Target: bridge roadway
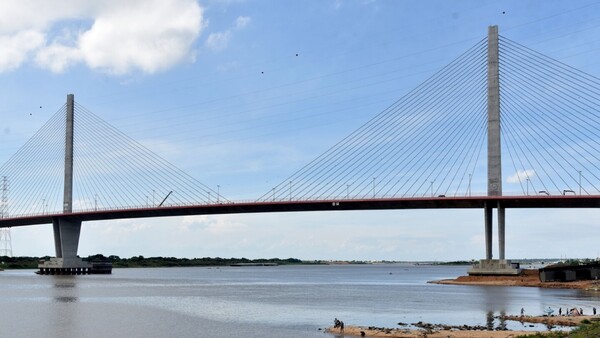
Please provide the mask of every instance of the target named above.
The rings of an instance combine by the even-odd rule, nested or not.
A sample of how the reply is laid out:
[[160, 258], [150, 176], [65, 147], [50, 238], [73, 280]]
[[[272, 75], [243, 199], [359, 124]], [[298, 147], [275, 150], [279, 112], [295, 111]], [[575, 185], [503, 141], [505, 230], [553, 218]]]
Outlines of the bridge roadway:
[[234, 202], [180, 206], [169, 206], [146, 208], [139, 208], [74, 212], [69, 214], [44, 214], [0, 219], [0, 228], [52, 223], [55, 218], [78, 221], [89, 221], [138, 218], [195, 215], [208, 215], [254, 213], [286, 212], [325, 211], [376, 210], [409, 209], [464, 209], [483, 208], [487, 202], [493, 209], [497, 207], [499, 201], [504, 208], [600, 208], [600, 195], [558, 195], [556, 196], [489, 196], [455, 197], [392, 198], [368, 199], [352, 199], [300, 201], [246, 202], [242, 203]]

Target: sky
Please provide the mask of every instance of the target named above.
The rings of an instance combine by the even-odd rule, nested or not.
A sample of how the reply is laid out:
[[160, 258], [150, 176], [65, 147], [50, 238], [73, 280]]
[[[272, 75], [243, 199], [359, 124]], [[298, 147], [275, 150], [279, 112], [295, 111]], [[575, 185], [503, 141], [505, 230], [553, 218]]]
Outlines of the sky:
[[[600, 76], [600, 1], [583, 0], [569, 1], [314, 0], [298, 1], [260, 0], [185, 0], [77, 1], [9, 0], [0, 2], [0, 163], [4, 163], [63, 105], [69, 93], [86, 108], [192, 176], [232, 200], [255, 200], [408, 92], [486, 36], [488, 26], [497, 24], [501, 35], [595, 76]], [[479, 259], [485, 256], [483, 210], [397, 210], [387, 211], [318, 212], [197, 216], [89, 222], [83, 224], [79, 248], [80, 256], [95, 254], [130, 256], [286, 258], [337, 260], [447, 260]], [[599, 257], [599, 210], [508, 210], [507, 214], [506, 258], [571, 257]], [[51, 225], [11, 228], [13, 256], [41, 256], [54, 254]]]

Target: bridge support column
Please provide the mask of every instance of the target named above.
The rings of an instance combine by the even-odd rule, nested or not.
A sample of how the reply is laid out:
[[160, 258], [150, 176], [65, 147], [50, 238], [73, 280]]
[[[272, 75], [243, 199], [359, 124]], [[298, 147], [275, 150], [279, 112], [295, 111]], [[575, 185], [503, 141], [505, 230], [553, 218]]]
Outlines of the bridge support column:
[[503, 206], [502, 206], [500, 202], [498, 202], [497, 210], [498, 214], [498, 239], [499, 255], [499, 259], [504, 261], [505, 257], [505, 210]]
[[77, 253], [81, 227], [81, 221], [68, 220], [61, 218], [57, 218], [53, 220], [54, 235], [56, 258], [65, 258], [69, 259], [73, 258], [77, 258]]
[[[512, 264], [510, 260], [505, 260], [505, 209], [499, 200], [497, 203], [484, 202], [485, 234], [486, 259], [482, 259], [468, 271], [468, 275], [518, 275], [522, 272], [517, 264]], [[498, 235], [499, 259], [492, 259], [492, 246], [493, 242], [492, 238], [493, 228], [493, 211], [494, 205], [497, 209], [498, 215]]]
[[58, 217], [53, 219], [53, 226], [55, 249], [56, 257], [37, 265], [39, 269], [38, 273], [47, 275], [58, 274], [70, 274], [91, 273], [93, 265], [84, 261], [76, 255], [77, 253], [82, 221], [72, 220]]
[[491, 260], [493, 256], [492, 252], [493, 234], [493, 208], [485, 202], [484, 211], [485, 233], [486, 260]]

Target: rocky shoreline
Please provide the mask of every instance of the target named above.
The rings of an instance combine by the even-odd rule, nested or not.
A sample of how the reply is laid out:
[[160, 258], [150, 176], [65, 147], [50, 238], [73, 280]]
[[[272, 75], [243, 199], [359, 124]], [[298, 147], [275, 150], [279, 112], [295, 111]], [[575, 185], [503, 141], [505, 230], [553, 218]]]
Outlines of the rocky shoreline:
[[348, 326], [343, 329], [332, 327], [328, 328], [324, 331], [336, 335], [363, 337], [417, 338], [415, 337], [444, 338], [509, 338], [540, 332], [546, 332], [557, 327], [570, 327], [577, 326], [586, 321], [600, 321], [600, 316], [524, 316], [508, 315], [497, 318], [502, 320], [517, 321], [522, 323], [545, 324], [549, 329], [542, 331], [508, 330], [502, 327], [491, 328], [483, 325], [457, 325], [435, 324], [420, 322], [408, 324], [403, 322], [398, 323], [399, 328]]
[[456, 327], [452, 326], [431, 324], [424, 324], [424, 328], [419, 329], [399, 328], [366, 327], [352, 326], [346, 326], [342, 332], [339, 328], [330, 327], [324, 331], [339, 336], [372, 337], [407, 338], [421, 338], [425, 337], [432, 338], [511, 338], [520, 335], [533, 333], [530, 331], [496, 331], [480, 330], [475, 327], [465, 326], [460, 326]]
[[[411, 324], [403, 323], [398, 323], [399, 328], [346, 326], [342, 332], [339, 328], [330, 327], [324, 331], [340, 337], [346, 336], [367, 337], [412, 338], [422, 337], [435, 338], [512, 338], [517, 336], [550, 331], [513, 331], [504, 329], [500, 327], [492, 328], [481, 326], [434, 324], [420, 322]], [[467, 285], [521, 286], [526, 287], [600, 290], [600, 281], [589, 280], [570, 282], [540, 282], [537, 270], [524, 270], [520, 276], [461, 276], [455, 279], [440, 280], [428, 282], [438, 284]], [[498, 319], [535, 324], [544, 324], [550, 329], [558, 327], [571, 327], [580, 325], [582, 321], [600, 321], [600, 316], [525, 316], [507, 315]]]

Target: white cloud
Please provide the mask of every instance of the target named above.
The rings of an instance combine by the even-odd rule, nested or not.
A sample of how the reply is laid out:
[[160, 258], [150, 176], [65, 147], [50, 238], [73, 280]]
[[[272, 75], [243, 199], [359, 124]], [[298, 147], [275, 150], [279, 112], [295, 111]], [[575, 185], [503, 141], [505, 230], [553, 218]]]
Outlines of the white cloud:
[[171, 1], [149, 0], [133, 0], [129, 1], [107, 0], [90, 2], [71, 0], [65, 0], [49, 2], [41, 0], [26, 0], [17, 2], [3, 2], [0, 6], [0, 41], [3, 47], [0, 51], [0, 72], [14, 69], [29, 61], [34, 61], [38, 66], [56, 72], [60, 72], [77, 63], [83, 63], [92, 68], [119, 75], [135, 71], [152, 73], [166, 69], [180, 62], [194, 59], [192, 48], [203, 26], [203, 11], [195, 0], [175, 0]]
[[250, 17], [246, 16], [241, 16], [236, 19], [235, 25], [237, 29], [241, 29], [244, 28], [250, 23], [251, 19]]
[[0, 61], [0, 72], [10, 71], [19, 67], [35, 49], [39, 48], [44, 43], [44, 36], [42, 33], [32, 30], [24, 30], [12, 35], [0, 35]]
[[[228, 47], [229, 43], [233, 36], [232, 30], [230, 29], [220, 32], [211, 33], [208, 37], [205, 42], [205, 47], [211, 50], [215, 51], [219, 51], [224, 49]], [[236, 19], [234, 26], [235, 29], [242, 29], [246, 27], [250, 22], [251, 18], [247, 16], [241, 16]]]
[[506, 180], [508, 184], [509, 183], [515, 183], [524, 182], [528, 179], [527, 178], [531, 179], [536, 176], [535, 170], [531, 169], [526, 169], [528, 170], [518, 170], [515, 174], [508, 176]]
[[217, 51], [224, 49], [227, 47], [231, 38], [231, 32], [229, 31], [225, 31], [223, 32], [211, 33], [208, 37], [205, 43], [206, 47], [212, 50]]
[[53, 44], [51, 45], [39, 50], [35, 58], [37, 64], [55, 73], [61, 73], [70, 65], [76, 62], [83, 60], [83, 55], [79, 49], [58, 44]]

